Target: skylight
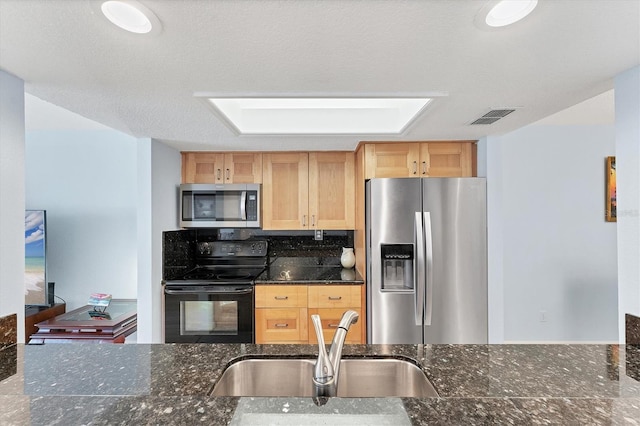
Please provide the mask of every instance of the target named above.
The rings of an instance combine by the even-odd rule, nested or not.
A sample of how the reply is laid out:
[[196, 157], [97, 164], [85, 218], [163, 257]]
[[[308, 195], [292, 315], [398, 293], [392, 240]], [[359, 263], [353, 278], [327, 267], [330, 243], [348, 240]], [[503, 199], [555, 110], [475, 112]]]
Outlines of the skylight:
[[207, 99], [223, 119], [236, 131], [241, 134], [401, 134], [427, 105], [432, 100], [428, 98], [216, 98], [208, 97]]

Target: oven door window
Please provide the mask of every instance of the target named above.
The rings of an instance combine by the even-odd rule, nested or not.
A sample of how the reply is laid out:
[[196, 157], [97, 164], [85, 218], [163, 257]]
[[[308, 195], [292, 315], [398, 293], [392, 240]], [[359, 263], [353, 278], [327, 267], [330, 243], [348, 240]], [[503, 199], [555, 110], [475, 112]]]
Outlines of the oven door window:
[[180, 335], [238, 335], [238, 301], [194, 301], [184, 300], [180, 302]]

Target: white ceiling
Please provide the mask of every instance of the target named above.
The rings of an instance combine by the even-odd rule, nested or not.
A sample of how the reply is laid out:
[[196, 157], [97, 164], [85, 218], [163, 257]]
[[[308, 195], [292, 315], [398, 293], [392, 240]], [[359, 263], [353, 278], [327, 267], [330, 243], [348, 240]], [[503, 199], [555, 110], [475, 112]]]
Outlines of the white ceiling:
[[[282, 1], [260, 0], [139, 0], [156, 14], [164, 26], [157, 36], [132, 35], [117, 28], [96, 12], [94, 0], [0, 0], [0, 68], [23, 79], [28, 93], [104, 125], [138, 137], [152, 137], [182, 150], [310, 150], [353, 149], [360, 140], [415, 140], [476, 139], [489, 134], [501, 134], [542, 119], [595, 96], [611, 91], [614, 75], [640, 64], [640, 0], [540, 0], [537, 9], [526, 19], [508, 28], [487, 30], [473, 23], [477, 13], [487, 2], [483, 0], [310, 0]], [[438, 98], [406, 133], [400, 137], [350, 136], [236, 136], [193, 93], [206, 92], [222, 95], [286, 96], [413, 96], [443, 91], [448, 95]], [[491, 125], [472, 126], [468, 123], [494, 108], [519, 107], [515, 112]]]

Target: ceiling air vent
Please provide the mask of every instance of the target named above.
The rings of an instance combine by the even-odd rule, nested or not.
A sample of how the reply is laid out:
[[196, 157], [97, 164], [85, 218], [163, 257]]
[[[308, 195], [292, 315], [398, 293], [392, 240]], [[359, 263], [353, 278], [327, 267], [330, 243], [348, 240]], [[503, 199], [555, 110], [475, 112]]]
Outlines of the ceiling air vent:
[[509, 114], [515, 111], [515, 109], [495, 109], [488, 112], [481, 117], [470, 123], [472, 125], [486, 125], [491, 124], [495, 122]]

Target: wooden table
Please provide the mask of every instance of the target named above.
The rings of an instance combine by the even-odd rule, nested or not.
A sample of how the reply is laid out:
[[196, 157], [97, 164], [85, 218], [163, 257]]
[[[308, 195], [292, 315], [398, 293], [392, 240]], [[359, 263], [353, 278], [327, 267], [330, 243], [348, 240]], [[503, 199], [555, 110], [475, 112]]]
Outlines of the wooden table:
[[36, 324], [39, 330], [31, 336], [30, 344], [42, 344], [46, 342], [56, 343], [85, 341], [94, 342], [124, 343], [126, 336], [134, 333], [137, 329], [137, 299], [113, 299], [106, 310], [106, 317], [91, 316], [89, 312], [94, 310], [93, 306], [88, 305]]
[[31, 335], [37, 333], [38, 329], [36, 324], [63, 314], [66, 312], [66, 303], [59, 303], [50, 307], [48, 306], [33, 306], [25, 307], [25, 342], [29, 342]]

